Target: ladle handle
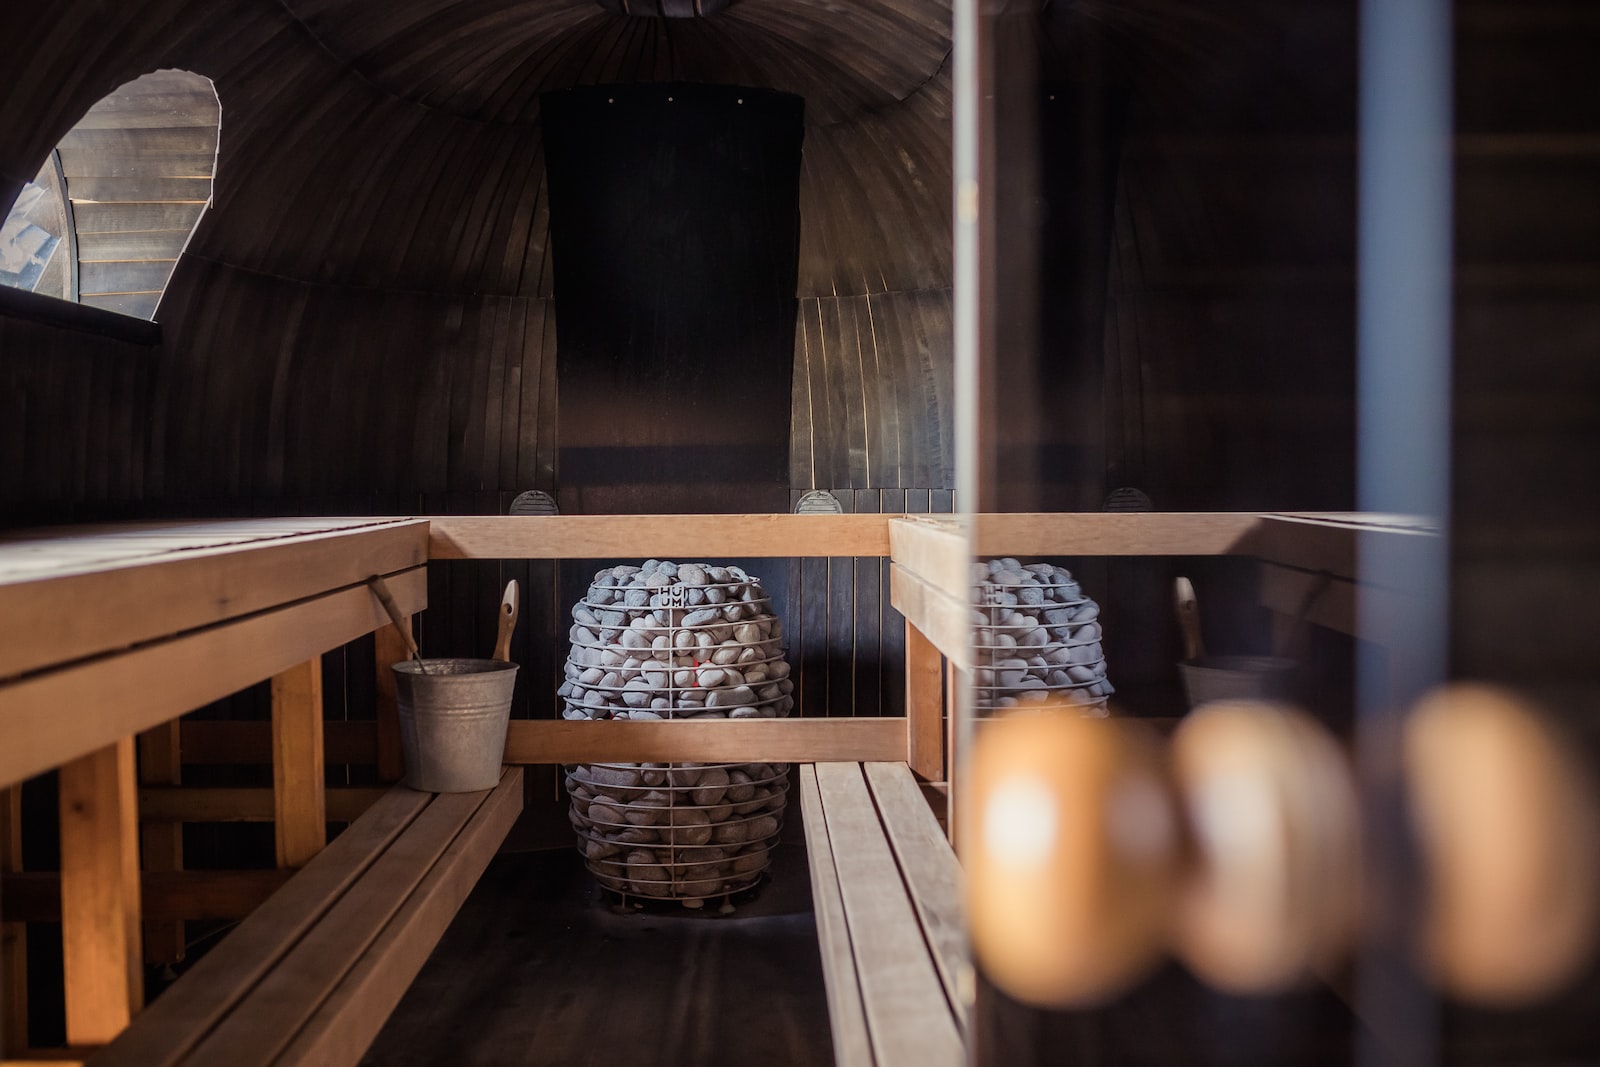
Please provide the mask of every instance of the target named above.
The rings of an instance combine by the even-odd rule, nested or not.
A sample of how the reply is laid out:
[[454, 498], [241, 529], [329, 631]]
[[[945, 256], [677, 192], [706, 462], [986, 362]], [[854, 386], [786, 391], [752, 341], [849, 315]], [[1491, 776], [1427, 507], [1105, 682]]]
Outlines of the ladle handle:
[[400, 610], [384, 579], [378, 575], [372, 575], [368, 580], [368, 585], [390, 618], [395, 628], [401, 636], [412, 658], [421, 661], [420, 651], [413, 637], [408, 619]]
[[1175, 608], [1183, 640], [1185, 660], [1192, 661], [1200, 659], [1205, 654], [1201, 634], [1196, 595], [1191, 582], [1185, 577], [1177, 577], [1175, 581]]
[[497, 637], [493, 654], [493, 659], [509, 662], [510, 643], [519, 615], [519, 585], [514, 578], [506, 586], [501, 603], [498, 619]]

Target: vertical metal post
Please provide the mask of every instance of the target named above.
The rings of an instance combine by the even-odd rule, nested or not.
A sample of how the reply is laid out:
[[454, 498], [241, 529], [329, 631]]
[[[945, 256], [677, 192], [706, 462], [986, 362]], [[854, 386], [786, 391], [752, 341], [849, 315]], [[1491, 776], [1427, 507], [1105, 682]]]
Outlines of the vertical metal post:
[[[992, 413], [993, 387], [993, 303], [994, 261], [992, 124], [989, 120], [993, 90], [989, 67], [990, 28], [979, 0], [955, 0], [953, 7], [953, 303], [956, 481], [954, 511], [965, 519], [969, 559], [973, 557], [974, 515], [992, 510], [995, 489]], [[950, 801], [948, 816], [954, 847], [960, 852], [959, 807], [973, 727], [973, 693], [965, 682], [971, 676], [953, 670], [949, 673], [947, 699], [949, 732], [946, 759]], [[976, 982], [968, 960], [961, 985], [970, 994], [975, 994]], [[977, 1041], [969, 1041], [969, 1058], [976, 1057]]]
[[1419, 889], [1399, 786], [1400, 711], [1425, 689], [1443, 679], [1447, 668], [1452, 268], [1452, 26], [1449, 0], [1362, 0], [1360, 11], [1360, 76], [1358, 274], [1358, 506], [1364, 511], [1419, 514], [1438, 520], [1441, 532], [1420, 561], [1414, 552], [1401, 559], [1375, 538], [1360, 545], [1361, 586], [1407, 590], [1411, 607], [1401, 619], [1364, 597], [1358, 603], [1358, 626], [1364, 640], [1357, 662], [1358, 750], [1369, 815], [1369, 846], [1376, 911], [1385, 917], [1364, 947], [1358, 969], [1358, 1005], [1366, 1022], [1359, 1043], [1359, 1063], [1420, 1065], [1438, 1061], [1434, 997], [1409, 966], [1406, 949]]

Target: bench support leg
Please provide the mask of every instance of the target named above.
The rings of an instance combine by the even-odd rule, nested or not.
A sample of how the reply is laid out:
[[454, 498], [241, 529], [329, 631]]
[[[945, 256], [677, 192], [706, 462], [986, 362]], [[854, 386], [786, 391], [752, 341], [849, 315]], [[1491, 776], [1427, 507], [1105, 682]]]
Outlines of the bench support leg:
[[[138, 739], [139, 781], [144, 786], [177, 786], [181, 784], [180, 724], [176, 719], [141, 734]], [[145, 823], [140, 828], [143, 865], [149, 871], [177, 871], [183, 869], [183, 830], [181, 822]], [[169, 922], [146, 922], [144, 929], [144, 960], [153, 965], [169, 964], [182, 960], [185, 954], [184, 925], [182, 921]]]
[[71, 1045], [105, 1044], [127, 1026], [143, 1001], [135, 743], [131, 736], [60, 768], [61, 893], [67, 1042]]
[[[377, 768], [379, 779], [385, 782], [397, 782], [403, 774], [395, 677], [391, 666], [410, 657], [404, 635], [391, 623], [375, 631], [376, 665], [376, 696]], [[411, 617], [403, 616], [409, 625]]]
[[[26, 924], [21, 922], [0, 923], [0, 1056], [18, 1053], [27, 1047], [27, 957]], [[0, 790], [0, 873], [19, 873], [23, 870], [21, 846], [21, 811], [22, 791], [20, 785]]]
[[276, 860], [280, 867], [301, 867], [322, 850], [326, 843], [326, 825], [322, 679], [321, 660], [318, 656], [271, 678]]
[[909, 752], [907, 761], [913, 771], [925, 781], [946, 781], [943, 741], [943, 683], [941, 654], [934, 644], [909, 620], [905, 624], [906, 713], [908, 717]]

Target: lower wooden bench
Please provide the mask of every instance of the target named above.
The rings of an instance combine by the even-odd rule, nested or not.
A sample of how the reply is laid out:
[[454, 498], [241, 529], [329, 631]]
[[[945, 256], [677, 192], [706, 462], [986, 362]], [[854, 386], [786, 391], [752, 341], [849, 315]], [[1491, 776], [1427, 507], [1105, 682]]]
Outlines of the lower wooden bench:
[[509, 768], [495, 790], [466, 794], [428, 794], [396, 786], [382, 797], [137, 1018], [116, 1040], [88, 1058], [93, 1067], [167, 1067], [180, 1064], [237, 1067], [295, 1064], [357, 1064], [401, 998], [490, 861], [522, 808], [522, 769]]
[[840, 1067], [915, 1065], [919, 1067], [965, 1064], [971, 979], [966, 955], [959, 868], [952, 850], [906, 763], [819, 763], [799, 767], [800, 793], [836, 1059]]

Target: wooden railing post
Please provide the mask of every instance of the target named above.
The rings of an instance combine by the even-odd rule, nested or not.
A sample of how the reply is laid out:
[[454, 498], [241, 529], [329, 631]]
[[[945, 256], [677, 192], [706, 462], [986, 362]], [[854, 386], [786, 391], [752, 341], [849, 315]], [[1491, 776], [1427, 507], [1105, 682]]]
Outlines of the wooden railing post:
[[[404, 773], [399, 728], [395, 677], [391, 666], [408, 658], [408, 646], [405, 637], [395, 625], [391, 624], [375, 630], [377, 766], [379, 780], [387, 782], [398, 781]], [[409, 616], [402, 616], [408, 624], [412, 621]]]
[[67, 1042], [71, 1045], [96, 1045], [108, 1042], [126, 1027], [143, 1002], [135, 742], [132, 736], [62, 766], [59, 773], [62, 924]]
[[[27, 947], [25, 922], [0, 923], [0, 1056], [15, 1054], [27, 1047]], [[20, 785], [0, 790], [0, 873], [19, 873], [23, 870], [21, 833], [22, 823], [21, 815], [22, 789]]]
[[909, 620], [905, 624], [906, 713], [908, 720], [908, 762], [912, 770], [925, 781], [946, 781], [943, 729], [943, 682], [941, 654], [934, 644]]
[[945, 659], [944, 699], [948, 712], [945, 717], [945, 748], [948, 778], [946, 827], [948, 839], [959, 856], [958, 833], [958, 792], [957, 772], [958, 762], [956, 709], [959, 702], [960, 687], [964, 682], [961, 671], [953, 660]]
[[[141, 734], [138, 739], [139, 781], [142, 786], [177, 786], [181, 784], [180, 724], [176, 719]], [[140, 828], [143, 868], [150, 871], [177, 871], [183, 869], [183, 840], [181, 824], [144, 822]], [[143, 943], [145, 962], [153, 965], [170, 964], [183, 959], [186, 947], [183, 921], [170, 922], [145, 922]]]
[[312, 658], [271, 678], [275, 829], [277, 862], [280, 867], [302, 867], [326, 845], [325, 769], [323, 730], [323, 689], [320, 657]]

